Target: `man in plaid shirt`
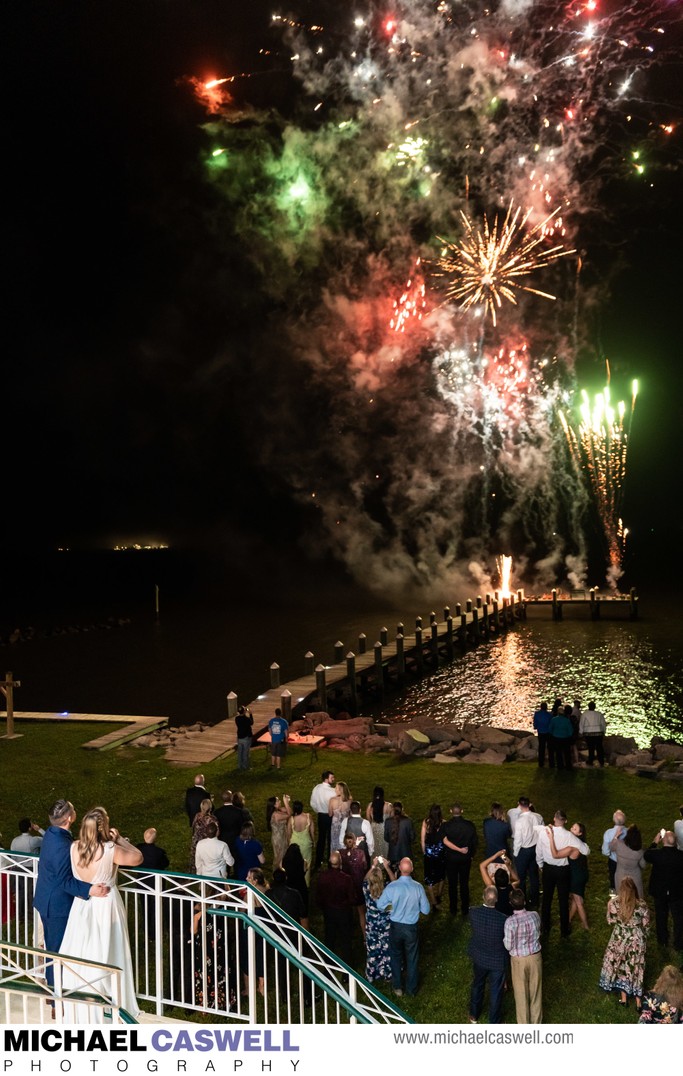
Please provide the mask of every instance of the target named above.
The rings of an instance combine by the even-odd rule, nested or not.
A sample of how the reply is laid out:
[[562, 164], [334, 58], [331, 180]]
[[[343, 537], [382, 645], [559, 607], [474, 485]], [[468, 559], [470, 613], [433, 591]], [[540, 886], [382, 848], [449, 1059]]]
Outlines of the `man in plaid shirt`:
[[542, 1023], [542, 987], [541, 926], [539, 913], [525, 909], [524, 892], [520, 889], [513, 889], [510, 895], [510, 904], [514, 913], [506, 920], [504, 934], [504, 945], [510, 954], [512, 982], [515, 1000], [517, 1024]]
[[470, 996], [469, 1023], [477, 1023], [482, 1011], [486, 979], [489, 978], [489, 1024], [502, 1023], [502, 1009], [508, 958], [504, 943], [506, 916], [494, 907], [499, 896], [495, 886], [489, 886], [484, 890], [482, 906], [469, 908], [469, 919], [472, 931], [468, 952], [473, 962], [473, 979]]

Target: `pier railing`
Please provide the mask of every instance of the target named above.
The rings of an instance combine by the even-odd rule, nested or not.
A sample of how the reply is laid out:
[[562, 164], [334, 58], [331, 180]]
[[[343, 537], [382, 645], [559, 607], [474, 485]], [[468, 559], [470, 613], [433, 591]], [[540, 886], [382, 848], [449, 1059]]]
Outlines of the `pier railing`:
[[[127, 913], [137, 1000], [150, 1003], [156, 1015], [188, 1016], [196, 1012], [245, 1024], [338, 1023], [409, 1023], [409, 1019], [388, 999], [265, 896], [246, 883], [167, 872], [154, 872], [129, 868], [119, 870], [118, 885]], [[0, 855], [0, 879], [3, 913], [2, 938], [9, 948], [37, 951], [41, 943], [40, 919], [32, 911], [32, 895], [37, 873], [38, 856], [2, 851]]]

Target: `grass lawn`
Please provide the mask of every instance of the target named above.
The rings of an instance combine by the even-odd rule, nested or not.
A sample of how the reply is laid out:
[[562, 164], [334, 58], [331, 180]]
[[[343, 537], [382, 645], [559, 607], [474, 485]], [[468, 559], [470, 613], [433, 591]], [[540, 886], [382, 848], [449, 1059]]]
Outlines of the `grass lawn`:
[[[547, 822], [561, 806], [572, 821], [583, 820], [588, 832], [590, 878], [585, 896], [591, 931], [575, 926], [570, 939], [560, 939], [558, 914], [544, 951], [544, 1018], [546, 1023], [632, 1023], [636, 1019], [633, 1007], [624, 1009], [596, 986], [609, 933], [605, 917], [608, 889], [606, 859], [600, 854], [602, 836], [618, 806], [641, 828], [646, 846], [658, 828], [672, 826], [681, 794], [678, 784], [634, 778], [616, 769], [558, 772], [519, 762], [497, 767], [463, 764], [443, 765], [425, 760], [403, 760], [393, 755], [366, 755], [321, 750], [313, 764], [308, 748], [292, 748], [280, 773], [272, 770], [262, 748], [252, 752], [252, 770], [238, 775], [234, 756], [205, 767], [206, 782], [218, 805], [224, 787], [244, 791], [270, 864], [271, 848], [265, 825], [266, 798], [286, 792], [308, 805], [311, 788], [327, 767], [347, 783], [364, 810], [375, 784], [383, 785], [387, 799], [401, 799], [417, 830], [431, 803], [440, 803], [446, 814], [450, 803], [458, 799], [479, 833], [493, 798], [512, 808], [521, 792], [528, 794]], [[106, 752], [84, 751], [80, 745], [102, 732], [100, 725], [84, 724], [17, 722], [20, 739], [0, 742], [2, 781], [0, 789], [0, 831], [8, 848], [20, 817], [28, 815], [45, 827], [47, 808], [60, 796], [71, 798], [79, 812], [101, 803], [124, 834], [138, 843], [146, 826], [155, 825], [174, 870], [186, 870], [190, 834], [183, 806], [185, 788], [192, 783], [193, 771], [168, 765], [161, 751], [128, 747]], [[417, 997], [400, 999], [405, 1012], [419, 1023], [462, 1023], [467, 1017], [471, 965], [466, 953], [469, 930], [466, 921], [449, 917], [446, 900], [440, 911], [423, 922], [421, 934], [421, 986]], [[652, 984], [665, 962], [680, 965], [681, 955], [657, 945], [652, 922], [646, 972], [646, 988]], [[474, 902], [482, 889], [476, 863], [470, 880]], [[505, 1001], [505, 1020], [515, 1023], [514, 1002], [510, 992]], [[353, 942], [359, 970], [363, 968], [364, 956], [359, 933]], [[322, 933], [313, 898], [311, 924], [315, 933]], [[422, 857], [415, 845], [416, 878], [422, 878]]]

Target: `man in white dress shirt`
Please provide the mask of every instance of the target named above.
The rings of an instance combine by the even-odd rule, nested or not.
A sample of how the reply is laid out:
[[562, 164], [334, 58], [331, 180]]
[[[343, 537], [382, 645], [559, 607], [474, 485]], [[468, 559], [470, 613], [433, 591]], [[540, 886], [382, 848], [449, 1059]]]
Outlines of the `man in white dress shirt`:
[[18, 827], [20, 831], [19, 835], [12, 840], [10, 850], [12, 851], [30, 854], [39, 852], [45, 832], [41, 827], [34, 823], [28, 818], [24, 818], [19, 821]]
[[316, 869], [321, 866], [333, 849], [330, 849], [331, 819], [328, 808], [329, 802], [336, 794], [336, 782], [334, 773], [330, 771], [324, 771], [321, 778], [321, 782], [314, 787], [311, 794], [310, 805], [317, 816], [317, 830], [318, 834], [315, 858]]
[[[543, 825], [543, 819], [541, 815], [532, 810], [529, 798], [525, 796], [520, 796], [518, 810], [513, 831], [513, 853], [516, 869], [519, 877], [520, 887], [528, 898], [530, 906], [537, 907], [539, 902], [540, 887], [539, 882], [539, 869], [536, 861], [537, 827]], [[526, 885], [527, 876], [529, 880], [529, 894]]]
[[234, 865], [234, 859], [226, 843], [218, 839], [218, 823], [210, 822], [206, 828], [208, 836], [197, 843], [195, 856], [196, 874], [201, 876], [227, 878], [228, 874], [227, 868]]
[[561, 935], [566, 938], [571, 932], [569, 917], [569, 902], [570, 874], [569, 861], [567, 857], [554, 858], [550, 847], [548, 831], [552, 829], [556, 850], [561, 850], [569, 846], [575, 847], [586, 856], [591, 852], [588, 845], [565, 827], [567, 817], [564, 811], [558, 810], [555, 814], [552, 827], [536, 826], [537, 835], [536, 856], [537, 864], [543, 871], [543, 895], [541, 917], [542, 928], [546, 933], [550, 928], [550, 915], [553, 896], [556, 888], [558, 893]]

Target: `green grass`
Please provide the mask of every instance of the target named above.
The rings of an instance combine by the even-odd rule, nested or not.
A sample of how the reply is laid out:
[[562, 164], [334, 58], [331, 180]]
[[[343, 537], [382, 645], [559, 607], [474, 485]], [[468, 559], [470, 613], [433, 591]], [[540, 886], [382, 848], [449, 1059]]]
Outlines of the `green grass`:
[[[222, 789], [243, 790], [270, 861], [270, 845], [265, 828], [265, 806], [268, 795], [288, 793], [308, 805], [310, 791], [326, 767], [347, 782], [365, 810], [375, 784], [383, 785], [388, 800], [401, 799], [417, 830], [431, 802], [440, 802], [445, 812], [452, 801], [459, 800], [481, 836], [481, 824], [494, 798], [513, 807], [520, 792], [529, 795], [546, 820], [561, 806], [572, 820], [584, 821], [592, 851], [586, 903], [591, 929], [588, 934], [576, 926], [570, 938], [560, 940], [556, 909], [553, 929], [544, 950], [544, 1021], [556, 1023], [628, 1023], [636, 1021], [634, 1008], [623, 1009], [596, 986], [609, 933], [605, 918], [608, 890], [606, 860], [600, 853], [602, 835], [618, 806], [640, 825], [646, 844], [660, 826], [671, 826], [680, 797], [677, 785], [631, 777], [616, 769], [561, 771], [539, 770], [534, 764], [510, 763], [503, 766], [441, 765], [425, 760], [404, 760], [392, 755], [367, 755], [322, 751], [312, 764], [309, 749], [291, 748], [281, 772], [271, 770], [263, 749], [252, 752], [252, 770], [238, 775], [234, 756], [204, 767], [207, 784], [219, 804]], [[102, 730], [96, 724], [16, 722], [21, 739], [1, 742], [0, 830], [6, 847], [17, 832], [16, 821], [26, 814], [45, 826], [47, 808], [58, 797], [67, 796], [80, 812], [100, 802], [108, 809], [113, 823], [136, 843], [148, 825], [157, 826], [160, 844], [168, 851], [172, 869], [185, 871], [190, 833], [183, 805], [185, 788], [192, 782], [193, 771], [166, 764], [162, 751], [128, 747], [106, 752], [83, 751], [81, 745]], [[417, 1022], [461, 1023], [467, 1016], [471, 964], [467, 956], [468, 926], [461, 918], [452, 919], [444, 908], [424, 922], [421, 931], [421, 988], [416, 998], [402, 998], [403, 1009]], [[648, 950], [646, 986], [651, 985], [664, 963], [680, 963], [680, 954], [658, 947], [652, 926]], [[514, 1024], [514, 1003], [510, 992], [505, 1003], [505, 1020]], [[363, 969], [363, 952], [359, 933], [353, 942], [359, 970]], [[476, 864], [470, 881], [474, 901], [481, 892]], [[313, 931], [322, 934], [313, 898], [311, 924]], [[415, 846], [416, 877], [421, 878], [422, 859]]]

